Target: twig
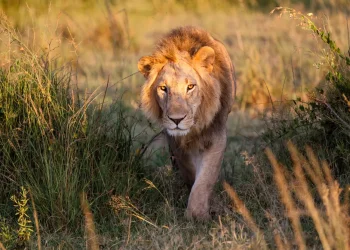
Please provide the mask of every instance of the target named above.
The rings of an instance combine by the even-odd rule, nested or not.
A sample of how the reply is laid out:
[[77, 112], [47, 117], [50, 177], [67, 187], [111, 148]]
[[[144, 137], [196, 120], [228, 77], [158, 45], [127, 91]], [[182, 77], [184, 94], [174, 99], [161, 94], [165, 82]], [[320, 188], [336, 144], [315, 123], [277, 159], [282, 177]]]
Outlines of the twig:
[[327, 102], [319, 99], [314, 98], [315, 101], [325, 105], [338, 119], [342, 122], [344, 126], [345, 126], [349, 129], [350, 129], [350, 125], [343, 120], [333, 109]]
[[155, 135], [141, 148], [140, 157], [142, 157], [147, 150], [149, 146], [153, 143], [153, 140], [154, 142], [156, 138], [162, 134], [163, 134], [163, 131], [161, 131]]
[[108, 74], [107, 81], [103, 97], [100, 109], [99, 114], [96, 120], [96, 122], [100, 120], [101, 116], [101, 115], [105, 101], [106, 94], [109, 87], [109, 76]]
[[125, 245], [127, 246], [129, 242], [130, 238], [131, 223], [132, 219], [131, 220], [132, 216], [130, 215], [129, 214], [128, 226], [128, 230], [127, 239]]
[[135, 72], [125, 77], [110, 85], [109, 87], [112, 87], [121, 82], [127, 79], [132, 76], [137, 74], [138, 73], [140, 72], [138, 71]]
[[284, 102], [282, 101], [283, 97], [284, 87], [286, 81], [286, 77], [285, 76], [282, 87], [281, 96], [280, 102]]
[[293, 64], [293, 57], [291, 56], [290, 62], [291, 60], [291, 66], [292, 72], [293, 82], [292, 80], [294, 87], [294, 92], [296, 90], [297, 86], [296, 87], [295, 74]]
[[264, 79], [263, 81], [267, 89], [271, 103], [273, 111], [274, 110], [275, 110], [273, 103], [272, 97], [270, 93], [269, 89], [266, 82], [265, 81]]

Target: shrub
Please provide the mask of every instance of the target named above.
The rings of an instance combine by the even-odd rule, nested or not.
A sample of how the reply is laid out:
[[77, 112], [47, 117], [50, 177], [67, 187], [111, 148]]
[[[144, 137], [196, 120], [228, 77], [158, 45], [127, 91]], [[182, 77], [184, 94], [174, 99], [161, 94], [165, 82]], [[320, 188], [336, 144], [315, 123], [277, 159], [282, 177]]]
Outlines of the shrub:
[[332, 168], [338, 175], [347, 173], [348, 167], [350, 164], [350, 110], [349, 106], [350, 92], [350, 57], [344, 53], [338, 48], [336, 42], [331, 38], [331, 33], [316, 26], [312, 21], [312, 14], [305, 15], [292, 9], [282, 8], [275, 8], [282, 13], [287, 13], [292, 17], [299, 20], [302, 27], [312, 32], [326, 44], [328, 48], [322, 55], [325, 59], [325, 64], [329, 70], [324, 79], [314, 90], [309, 91], [307, 101], [299, 99], [293, 100], [292, 107], [293, 112], [291, 116], [282, 118], [278, 116], [272, 123], [270, 128], [265, 135], [265, 138], [270, 138], [269, 143], [287, 139], [293, 139], [296, 144], [310, 144], [314, 145], [320, 155], [326, 156], [330, 163]]

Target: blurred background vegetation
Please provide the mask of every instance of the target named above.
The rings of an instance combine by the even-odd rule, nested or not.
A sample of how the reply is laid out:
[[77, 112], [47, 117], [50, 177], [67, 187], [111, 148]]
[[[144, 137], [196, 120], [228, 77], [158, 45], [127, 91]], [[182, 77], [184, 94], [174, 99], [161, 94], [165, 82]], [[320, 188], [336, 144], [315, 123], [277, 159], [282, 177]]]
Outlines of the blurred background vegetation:
[[[84, 228], [84, 218], [90, 209], [85, 207], [82, 213], [79, 198], [85, 191], [94, 217], [99, 244], [108, 248], [123, 247], [132, 249], [227, 248], [257, 249], [299, 247], [303, 246], [295, 237], [294, 221], [284, 211], [283, 201], [279, 200], [280, 187], [274, 185], [274, 173], [263, 151], [268, 145], [285, 168], [288, 188], [298, 195], [290, 170], [298, 165], [295, 149], [292, 161], [285, 143], [290, 138], [303, 154], [306, 143], [315, 149], [317, 159], [326, 159], [336, 179], [311, 185], [310, 190], [315, 197], [316, 207], [322, 216], [328, 201], [313, 191], [321, 186], [333, 185], [332, 200], [341, 200], [336, 217], [321, 216], [323, 230], [336, 237], [344, 233], [331, 234], [336, 227], [348, 220], [348, 198], [350, 141], [349, 21], [350, 5], [348, 0], [289, 0], [284, 1], [258, 0], [226, 0], [220, 1], [198, 0], [99, 0], [54, 1], [44, 0], [0, 0], [0, 240], [8, 249], [45, 247], [82, 249], [90, 228]], [[233, 209], [230, 201], [219, 184], [215, 193], [213, 209], [216, 216], [214, 221], [200, 225], [182, 219], [188, 193], [175, 172], [171, 170], [166, 150], [161, 147], [151, 154], [143, 154], [148, 141], [160, 128], [144, 119], [139, 109], [139, 95], [144, 79], [137, 71], [137, 62], [140, 57], [151, 53], [158, 38], [171, 29], [183, 25], [201, 26], [224, 43], [236, 68], [238, 88], [236, 103], [228, 121], [229, 138], [220, 180], [224, 180], [233, 185], [258, 225], [252, 229], [239, 208]], [[308, 247], [324, 247], [308, 210], [303, 205], [298, 209], [304, 238]], [[337, 195], [337, 181], [346, 192]], [[319, 167], [317, 160], [309, 159], [310, 165]], [[292, 8], [270, 11], [279, 6]], [[20, 192], [19, 199], [9, 197]], [[297, 206], [303, 203], [303, 199], [295, 201]], [[283, 244], [279, 245], [276, 235], [281, 238]], [[39, 220], [39, 226], [34, 225], [35, 218]], [[347, 246], [347, 236], [343, 242]]]
[[[311, 38], [312, 34], [308, 34], [300, 29], [297, 21], [275, 15], [268, 14], [276, 6], [291, 6], [300, 11], [319, 13], [315, 21], [318, 26], [327, 28], [340, 48], [345, 52], [348, 45], [347, 16], [350, 8], [347, 0], [279, 1], [159, 1], [109, 1], [48, 1], [30, 0], [25, 2], [16, 1], [0, 1], [0, 6], [11, 22], [20, 33], [26, 44], [31, 48], [50, 51], [49, 56], [62, 63], [70, 62], [78, 78], [74, 80], [84, 89], [87, 87], [92, 89], [105, 84], [109, 75], [111, 83], [118, 82], [115, 87], [120, 90], [127, 87], [131, 92], [124, 93], [130, 98], [130, 104], [136, 108], [138, 91], [143, 79], [138, 75], [123, 81], [119, 80], [135, 72], [138, 58], [152, 51], [155, 41], [163, 34], [173, 28], [183, 25], [194, 25], [206, 29], [225, 44], [235, 65], [239, 81], [239, 103], [243, 108], [250, 105], [263, 108], [269, 100], [267, 86], [275, 99], [289, 99], [297, 93], [304, 95], [306, 89], [318, 84], [324, 73], [324, 69], [316, 66], [322, 65], [324, 57], [315, 52], [322, 49], [325, 44]], [[3, 54], [2, 64], [6, 65], [8, 58]]]

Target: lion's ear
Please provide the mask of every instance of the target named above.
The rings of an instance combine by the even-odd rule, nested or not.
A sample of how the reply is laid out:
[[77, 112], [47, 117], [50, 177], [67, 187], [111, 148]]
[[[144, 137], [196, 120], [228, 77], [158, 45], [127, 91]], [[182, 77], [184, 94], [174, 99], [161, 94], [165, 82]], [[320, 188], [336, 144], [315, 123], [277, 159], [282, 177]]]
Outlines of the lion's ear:
[[194, 56], [193, 59], [194, 63], [199, 65], [202, 67], [206, 68], [206, 70], [210, 73], [211, 73], [213, 69], [213, 65], [215, 60], [215, 54], [214, 50], [211, 47], [207, 46], [203, 46], [205, 47], [201, 47]]
[[143, 74], [145, 78], [148, 78], [150, 72], [152, 68], [154, 60], [153, 59], [151, 56], [145, 56], [141, 58], [140, 58], [138, 62], [138, 70]]

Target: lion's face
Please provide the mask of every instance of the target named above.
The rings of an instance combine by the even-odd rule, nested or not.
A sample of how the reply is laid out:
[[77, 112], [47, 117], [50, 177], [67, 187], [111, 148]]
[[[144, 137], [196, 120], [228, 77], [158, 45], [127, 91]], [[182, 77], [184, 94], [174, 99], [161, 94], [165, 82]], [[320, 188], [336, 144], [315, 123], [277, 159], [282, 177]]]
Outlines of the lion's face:
[[[174, 60], [167, 60], [161, 63], [151, 56], [141, 58], [138, 65], [139, 69], [145, 76], [147, 80], [142, 92], [141, 99], [141, 104], [146, 115], [150, 118], [157, 120], [167, 131], [169, 135], [176, 136], [183, 136], [189, 133], [194, 127], [198, 130], [202, 129], [205, 122], [209, 123], [219, 108], [220, 103], [219, 99], [220, 91], [213, 82], [214, 80], [210, 74], [213, 68], [213, 64], [215, 57], [213, 49], [209, 47], [203, 47], [191, 58], [187, 55], [180, 55]], [[202, 100], [207, 100], [206, 106], [202, 104]]]
[[156, 88], [156, 96], [158, 104], [162, 110], [162, 115], [161, 120], [163, 127], [167, 129], [168, 134], [174, 136], [181, 136], [187, 134], [195, 123], [195, 119], [198, 107], [200, 106], [201, 102], [200, 87], [201, 89], [199, 74], [186, 62], [182, 60], [175, 62], [170, 62], [165, 65], [159, 73], [154, 85], [155, 90]]

